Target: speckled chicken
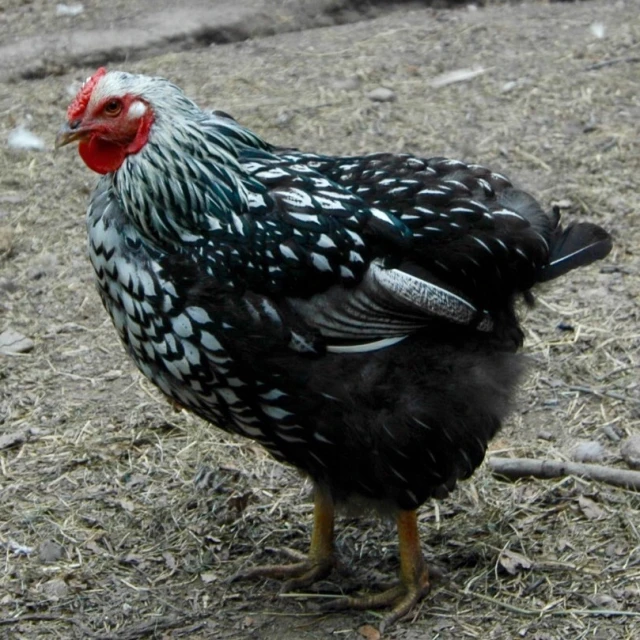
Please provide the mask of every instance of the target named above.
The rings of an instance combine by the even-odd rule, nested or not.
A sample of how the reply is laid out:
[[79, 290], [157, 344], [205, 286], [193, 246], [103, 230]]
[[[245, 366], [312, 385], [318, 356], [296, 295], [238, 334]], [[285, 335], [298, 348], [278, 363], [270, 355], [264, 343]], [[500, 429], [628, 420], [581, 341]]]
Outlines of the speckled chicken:
[[315, 484], [315, 520], [309, 556], [295, 564], [254, 568], [249, 574], [288, 578], [286, 589], [300, 588], [326, 575], [334, 564], [333, 531], [335, 504], [358, 499], [396, 514], [399, 535], [400, 583], [382, 594], [341, 599], [337, 607], [391, 606], [387, 624], [406, 614], [429, 588], [428, 571], [421, 555], [415, 510], [430, 497], [441, 497], [474, 472], [510, 407], [520, 371], [522, 334], [513, 306], [519, 294], [529, 298], [531, 287], [606, 256], [612, 245], [607, 232], [587, 222], [561, 227], [558, 212], [546, 213], [530, 195], [513, 187], [507, 178], [477, 165], [446, 159], [393, 154], [329, 157], [273, 147], [223, 113], [203, 111], [168, 80], [100, 69], [84, 84], [68, 110], [68, 120], [57, 136], [57, 146], [78, 140], [80, 155], [89, 168], [103, 175], [91, 199], [87, 217], [89, 253], [102, 299], [126, 348], [140, 370], [171, 399], [220, 428], [257, 440], [277, 458], [309, 474]]

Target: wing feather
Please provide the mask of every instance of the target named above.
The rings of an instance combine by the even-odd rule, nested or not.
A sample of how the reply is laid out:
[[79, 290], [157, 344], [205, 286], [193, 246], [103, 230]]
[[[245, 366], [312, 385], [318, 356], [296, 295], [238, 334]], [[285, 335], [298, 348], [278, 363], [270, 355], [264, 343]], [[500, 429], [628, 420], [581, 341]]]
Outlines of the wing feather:
[[381, 260], [373, 260], [359, 285], [353, 288], [333, 287], [308, 299], [292, 298], [289, 303], [306, 323], [318, 330], [331, 343], [342, 340], [363, 344], [378, 341], [382, 342], [378, 348], [386, 346], [385, 340], [403, 337], [427, 326], [435, 320], [442, 320], [460, 325], [472, 326], [481, 331], [491, 331], [493, 324], [487, 313], [480, 311], [462, 294], [442, 285], [425, 272], [420, 277], [402, 268], [385, 268]]

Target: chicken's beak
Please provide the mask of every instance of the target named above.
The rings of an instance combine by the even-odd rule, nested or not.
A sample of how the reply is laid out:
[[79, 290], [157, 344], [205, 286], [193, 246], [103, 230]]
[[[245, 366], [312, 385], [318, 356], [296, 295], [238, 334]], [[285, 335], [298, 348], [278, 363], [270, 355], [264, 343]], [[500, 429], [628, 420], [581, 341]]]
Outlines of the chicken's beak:
[[55, 141], [55, 148], [57, 149], [68, 144], [81, 140], [88, 136], [90, 132], [86, 129], [84, 129], [79, 125], [81, 124], [79, 120], [75, 120], [70, 122], [65, 123], [58, 132]]

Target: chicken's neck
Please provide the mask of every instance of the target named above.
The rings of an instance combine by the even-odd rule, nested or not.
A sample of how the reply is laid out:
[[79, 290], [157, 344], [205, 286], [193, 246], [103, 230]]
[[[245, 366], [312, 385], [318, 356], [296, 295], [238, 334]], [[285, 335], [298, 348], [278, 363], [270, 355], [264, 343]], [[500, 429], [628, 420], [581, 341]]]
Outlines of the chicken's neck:
[[142, 234], [161, 246], [181, 246], [218, 232], [223, 235], [228, 230], [242, 231], [241, 215], [248, 210], [247, 178], [239, 163], [236, 142], [227, 136], [214, 118], [200, 121], [157, 122], [152, 129], [148, 142], [139, 153], [127, 157], [118, 171], [112, 174], [112, 185], [123, 211]]

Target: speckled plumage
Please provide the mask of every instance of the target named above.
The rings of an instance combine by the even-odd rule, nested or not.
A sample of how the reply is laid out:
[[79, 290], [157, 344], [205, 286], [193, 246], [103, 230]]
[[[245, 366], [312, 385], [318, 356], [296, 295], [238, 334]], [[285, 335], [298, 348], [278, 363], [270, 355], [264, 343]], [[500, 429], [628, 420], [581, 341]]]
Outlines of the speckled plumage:
[[546, 215], [531, 196], [512, 187], [508, 179], [479, 166], [441, 158], [423, 159], [407, 155], [377, 154], [361, 157], [329, 157], [272, 147], [221, 112], [203, 112], [168, 81], [109, 72], [103, 92], [121, 90], [144, 98], [156, 116], [146, 145], [100, 181], [88, 210], [89, 251], [103, 301], [133, 361], [167, 396], [216, 425], [259, 441], [275, 456], [307, 472], [337, 499], [360, 497], [411, 510], [433, 495], [441, 495], [474, 471], [509, 408], [521, 365], [517, 352], [522, 335], [513, 307], [517, 294], [526, 294], [534, 285], [605, 256], [611, 247], [607, 233], [585, 222], [562, 230], [556, 213]]

